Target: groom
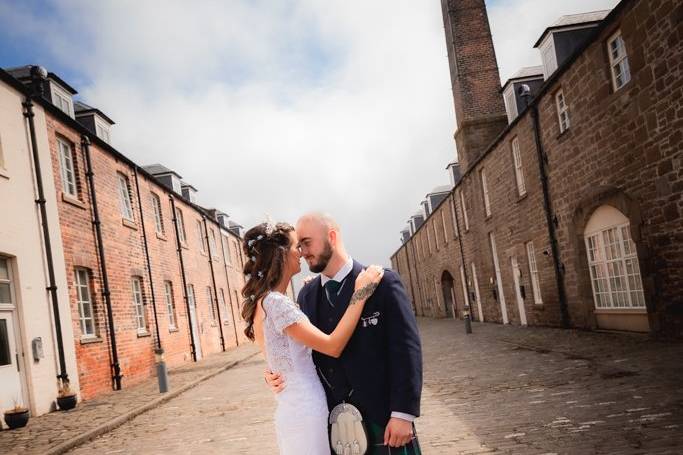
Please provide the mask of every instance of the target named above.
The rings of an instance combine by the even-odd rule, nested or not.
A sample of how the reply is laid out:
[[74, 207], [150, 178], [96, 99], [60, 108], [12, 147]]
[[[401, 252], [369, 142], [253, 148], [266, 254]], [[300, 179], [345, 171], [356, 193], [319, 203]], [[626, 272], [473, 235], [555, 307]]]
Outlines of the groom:
[[[415, 318], [407, 295], [398, 275], [387, 269], [382, 280], [372, 296], [366, 303], [359, 324], [341, 356], [336, 359], [314, 351], [313, 359], [325, 391], [330, 409], [343, 401], [353, 404], [361, 411], [368, 430], [368, 454], [421, 454], [413, 422], [419, 415], [422, 380], [422, 362], [421, 347]], [[332, 332], [342, 317], [352, 295], [356, 278], [363, 267], [346, 253], [339, 227], [333, 219], [326, 214], [312, 213], [300, 218], [296, 227], [301, 253], [307, 262], [311, 271], [320, 275], [304, 285], [298, 296], [298, 304], [313, 324], [327, 334]], [[284, 388], [286, 379], [266, 371], [266, 380], [277, 393]]]

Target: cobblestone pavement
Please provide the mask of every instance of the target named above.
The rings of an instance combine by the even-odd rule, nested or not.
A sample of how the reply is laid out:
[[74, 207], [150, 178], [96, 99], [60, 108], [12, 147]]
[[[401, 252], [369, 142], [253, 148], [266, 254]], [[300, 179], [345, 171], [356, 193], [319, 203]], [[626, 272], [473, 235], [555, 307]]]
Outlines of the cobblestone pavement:
[[[44, 454], [48, 450], [78, 435], [93, 429], [161, 396], [156, 378], [134, 386], [127, 386], [124, 378], [124, 389], [81, 403], [74, 409], [69, 411], [59, 411], [31, 418], [27, 427], [21, 429], [0, 431], [0, 454]], [[226, 352], [208, 356], [198, 362], [169, 370], [169, 385], [171, 391], [191, 383], [206, 375], [237, 361], [241, 361], [254, 355], [258, 352], [251, 343]]]
[[[422, 411], [417, 427], [425, 454], [683, 454], [683, 344], [651, 341], [646, 336], [479, 324], [473, 324], [474, 334], [467, 336], [461, 321], [420, 319], [425, 357], [425, 382]], [[75, 454], [264, 454], [276, 453], [273, 424], [274, 401], [261, 379], [263, 364], [259, 357], [254, 357], [86, 445], [74, 450]]]

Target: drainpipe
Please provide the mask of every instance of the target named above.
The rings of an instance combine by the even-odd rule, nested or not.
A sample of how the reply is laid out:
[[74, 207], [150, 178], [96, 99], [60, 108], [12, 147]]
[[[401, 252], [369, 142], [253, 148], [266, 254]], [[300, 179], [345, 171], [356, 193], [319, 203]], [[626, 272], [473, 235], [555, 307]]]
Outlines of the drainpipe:
[[543, 204], [552, 254], [560, 308], [560, 319], [562, 328], [570, 328], [570, 322], [563, 274], [564, 272], [564, 266], [561, 262], [556, 232], [557, 222], [557, 218], [553, 216], [548, 183], [548, 178], [545, 166], [547, 162], [547, 155], [543, 148], [540, 133], [540, 122], [537, 102], [528, 103], [528, 99], [531, 95], [529, 90], [523, 86], [520, 89], [520, 93], [523, 97], [527, 97], [527, 103], [530, 106], [534, 136], [537, 154], [537, 158], [543, 194]]
[[223, 235], [221, 232], [220, 237], [221, 245], [224, 261], [224, 268], [225, 272], [229, 298], [233, 329], [234, 329], [234, 334], [236, 346], [239, 346], [239, 341], [237, 331], [233, 305], [232, 302], [229, 276], [228, 272], [227, 263], [225, 260], [226, 255], [225, 252], [225, 247], [223, 239]]
[[[453, 203], [452, 207], [454, 211], [455, 220], [458, 233], [458, 242], [462, 264], [462, 268], [465, 281], [464, 284], [468, 294], [469, 294], [469, 280], [467, 272], [467, 265], [465, 258], [462, 238], [465, 232], [461, 230], [456, 201], [455, 192], [454, 188], [452, 195], [453, 199]], [[465, 315], [464, 317], [466, 334], [471, 334], [472, 332], [469, 299], [469, 295], [465, 299]]]
[[154, 288], [152, 271], [143, 213], [138, 174], [138, 169], [135, 165], [134, 174], [137, 197], [139, 203], [140, 221], [143, 238], [144, 249], [149, 280], [152, 306], [156, 332], [156, 342], [155, 357], [159, 389], [160, 393], [164, 393], [168, 391], [168, 377], [166, 365], [163, 354], [164, 352], [161, 342], [158, 318]]
[[100, 273], [102, 281], [102, 294], [107, 312], [109, 335], [111, 347], [112, 371], [112, 379], [115, 390], [122, 390], [121, 382], [122, 376], [118, 356], [115, 326], [113, 316], [113, 311], [111, 301], [109, 283], [106, 265], [104, 246], [101, 228], [101, 223], [97, 203], [91, 157], [89, 148], [90, 142], [88, 136], [82, 134], [81, 141], [81, 146], [85, 156], [86, 172], [93, 216], [92, 223], [95, 229], [96, 245], [98, 251], [100, 268]]
[[48, 271], [49, 286], [45, 289], [50, 293], [53, 309], [60, 373], [56, 376], [62, 387], [70, 384], [66, 367], [64, 347], [55, 274], [46, 208], [46, 202], [43, 185], [35, 128], [33, 106], [33, 99], [42, 96], [42, 83], [47, 74], [43, 67], [33, 66], [31, 70], [31, 76], [33, 80], [34, 88], [26, 97], [22, 105], [24, 109], [23, 114], [28, 121], [31, 145], [38, 197], [35, 201], [39, 207]]
[[412, 273], [411, 269], [411, 265], [409, 255], [410, 257], [407, 245], [406, 246], [406, 257], [408, 269], [409, 279], [411, 294], [414, 300], [415, 298], [415, 294], [414, 290]]
[[218, 301], [218, 288], [217, 290], [215, 275], [213, 263], [213, 253], [210, 242], [209, 237], [209, 233], [207, 221], [206, 217], [202, 216], [204, 226], [207, 249], [208, 249], [208, 260], [210, 267], [211, 274], [215, 300], [214, 301], [218, 318], [218, 322], [220, 335], [220, 340], [222, 351], [225, 352], [225, 342], [223, 330], [223, 322]]
[[177, 210], [175, 205], [175, 201], [172, 195], [169, 194], [173, 215], [172, 221], [173, 221], [177, 247], [177, 252], [181, 271], [181, 275], [183, 287], [183, 296], [186, 306], [187, 315], [188, 319], [191, 348], [191, 356], [193, 361], [197, 361], [196, 347], [192, 325], [192, 319], [189, 301], [187, 294], [187, 284], [182, 251], [182, 246], [180, 241], [179, 228], [177, 218]]
[[[422, 306], [423, 304], [424, 306], [424, 297], [423, 293], [418, 268], [416, 263], [415, 271], [416, 275], [419, 294], [420, 295], [422, 314], [419, 316], [424, 316], [424, 309]], [[413, 256], [416, 257], [415, 246], [415, 242], [417, 241], [414, 236], [412, 239], [411, 237], [411, 244], [413, 252]], [[417, 309], [416, 307], [416, 311], [417, 313]]]

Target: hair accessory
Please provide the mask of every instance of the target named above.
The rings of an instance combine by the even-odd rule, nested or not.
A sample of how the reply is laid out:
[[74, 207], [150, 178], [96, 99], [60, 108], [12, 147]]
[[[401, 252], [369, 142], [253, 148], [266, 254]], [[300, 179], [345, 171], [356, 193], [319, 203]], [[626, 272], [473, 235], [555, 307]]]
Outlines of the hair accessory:
[[252, 301], [256, 300], [255, 299], [255, 295], [253, 294], [249, 296], [249, 299]]
[[263, 275], [263, 271], [259, 271], [258, 270], [257, 275], [259, 278], [263, 278], [264, 274]]
[[266, 218], [265, 225], [266, 223], [265, 230], [266, 235], [270, 235], [274, 232], [275, 228], [275, 225], [270, 215], [266, 213]]
[[250, 259], [254, 262], [256, 261], [256, 256], [254, 255], [253, 257], [252, 255]]

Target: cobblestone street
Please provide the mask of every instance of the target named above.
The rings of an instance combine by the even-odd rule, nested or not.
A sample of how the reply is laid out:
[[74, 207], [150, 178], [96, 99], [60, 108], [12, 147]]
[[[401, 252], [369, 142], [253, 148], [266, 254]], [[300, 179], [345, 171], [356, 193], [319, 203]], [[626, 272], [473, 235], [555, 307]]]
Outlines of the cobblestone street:
[[[534, 454], [680, 454], [683, 447], [683, 391], [680, 360], [683, 354], [683, 345], [650, 341], [645, 336], [569, 331], [484, 324], [474, 324], [474, 334], [465, 337], [463, 324], [458, 320], [419, 320], [425, 351], [425, 385], [423, 393], [423, 414], [417, 424], [425, 454], [489, 453]], [[276, 453], [275, 437], [271, 420], [275, 405], [260, 377], [264, 363], [257, 356], [207, 381], [184, 394], [72, 452], [76, 454], [156, 453], [171, 454], [248, 453], [257, 454]]]

